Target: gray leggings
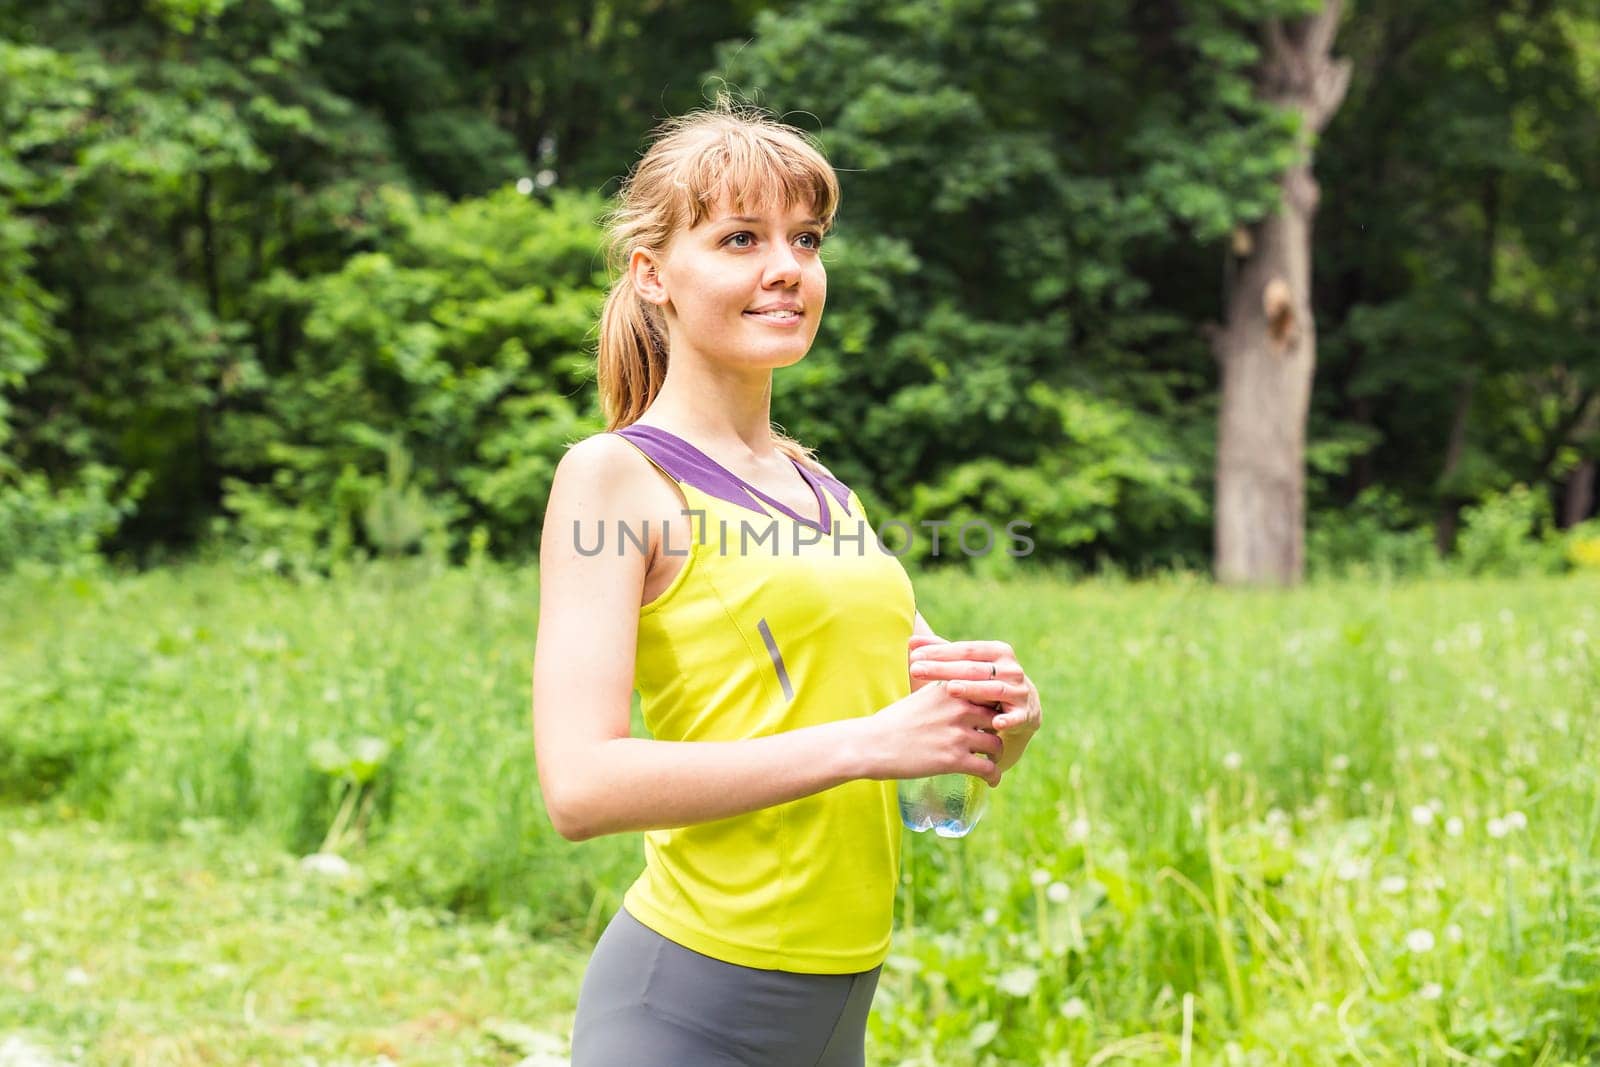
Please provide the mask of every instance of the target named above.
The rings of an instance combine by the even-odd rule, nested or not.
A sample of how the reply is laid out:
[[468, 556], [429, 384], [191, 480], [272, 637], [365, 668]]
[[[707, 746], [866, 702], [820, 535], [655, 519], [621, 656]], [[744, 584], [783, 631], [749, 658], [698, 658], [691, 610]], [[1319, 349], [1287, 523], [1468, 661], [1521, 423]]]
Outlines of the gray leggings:
[[598, 941], [582, 983], [572, 1041], [573, 1067], [864, 1067], [865, 1025], [881, 968], [856, 974], [817, 975], [753, 969], [711, 958], [681, 946], [646, 927], [621, 908]]

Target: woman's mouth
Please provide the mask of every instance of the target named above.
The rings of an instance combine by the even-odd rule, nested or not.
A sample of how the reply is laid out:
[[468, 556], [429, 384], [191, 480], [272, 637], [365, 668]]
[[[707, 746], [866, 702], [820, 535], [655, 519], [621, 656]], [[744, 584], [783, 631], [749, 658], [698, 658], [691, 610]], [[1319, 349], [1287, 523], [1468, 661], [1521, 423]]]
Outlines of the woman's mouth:
[[803, 313], [796, 309], [767, 309], [769, 310], [743, 312], [745, 316], [754, 318], [775, 325], [788, 325], [798, 323], [803, 317]]

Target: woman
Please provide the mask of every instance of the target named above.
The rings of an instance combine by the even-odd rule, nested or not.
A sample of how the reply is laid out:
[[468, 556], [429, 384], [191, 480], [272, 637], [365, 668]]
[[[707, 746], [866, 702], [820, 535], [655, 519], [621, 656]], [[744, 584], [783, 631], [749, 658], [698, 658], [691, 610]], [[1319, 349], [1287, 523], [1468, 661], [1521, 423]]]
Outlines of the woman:
[[[719, 107], [667, 123], [625, 183], [611, 232], [618, 277], [601, 314], [598, 377], [610, 430], [574, 444], [557, 467], [545, 517], [533, 699], [539, 780], [553, 825], [570, 840], [644, 829], [647, 865], [596, 947], [580, 992], [572, 1049], [577, 1067], [863, 1064], [865, 1021], [889, 939], [900, 846], [895, 780], [958, 771], [998, 784], [1041, 722], [1037, 691], [1003, 642], [942, 642], [916, 612], [909, 580], [895, 557], [880, 550], [856, 494], [770, 424], [771, 372], [802, 360], [815, 337], [827, 292], [819, 250], [840, 198], [833, 170], [801, 133], [756, 113]], [[630, 697], [637, 686], [652, 739], [630, 737]]]

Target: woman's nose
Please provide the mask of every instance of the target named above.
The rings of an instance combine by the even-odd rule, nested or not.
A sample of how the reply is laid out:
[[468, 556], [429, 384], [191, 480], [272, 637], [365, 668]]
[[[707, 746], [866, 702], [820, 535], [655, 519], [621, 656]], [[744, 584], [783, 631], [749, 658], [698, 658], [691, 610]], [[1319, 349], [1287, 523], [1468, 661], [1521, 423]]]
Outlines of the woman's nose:
[[765, 285], [780, 285], [791, 287], [799, 283], [800, 271], [800, 264], [792, 248], [785, 244], [774, 245], [775, 250], [769, 255], [764, 280]]

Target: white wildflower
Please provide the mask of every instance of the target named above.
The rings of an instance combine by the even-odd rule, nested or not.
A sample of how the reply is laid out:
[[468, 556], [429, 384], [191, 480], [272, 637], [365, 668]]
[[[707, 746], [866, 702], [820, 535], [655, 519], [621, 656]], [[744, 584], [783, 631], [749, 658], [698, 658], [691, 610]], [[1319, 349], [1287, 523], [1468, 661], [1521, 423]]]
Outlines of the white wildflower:
[[1405, 877], [1398, 875], [1391, 875], [1383, 878], [1379, 884], [1380, 891], [1386, 894], [1395, 895], [1403, 893], [1407, 887], [1407, 881]]
[[1436, 1001], [1442, 996], [1443, 990], [1441, 984], [1434, 982], [1424, 984], [1419, 990], [1418, 993], [1419, 998], [1426, 1001]]
[[1445, 938], [1452, 943], [1459, 943], [1463, 940], [1464, 932], [1462, 928], [1459, 924], [1451, 923], [1445, 927]]
[[1445, 821], [1445, 831], [1448, 836], [1458, 838], [1462, 836], [1464, 832], [1464, 822], [1460, 817], [1452, 816]]
[[1033, 886], [1038, 887], [1042, 887], [1048, 884], [1053, 878], [1050, 871], [1040, 868], [1034, 870], [1030, 876], [1030, 880]]
[[1440, 752], [1439, 746], [1435, 743], [1431, 742], [1423, 742], [1418, 749], [1418, 754], [1422, 759], [1430, 761], [1436, 760], [1439, 756]]
[[1486, 828], [1489, 838], [1498, 839], [1505, 837], [1508, 829], [1504, 821], [1499, 818], [1492, 818], [1488, 820]]
[[1336, 869], [1335, 874], [1340, 881], [1350, 882], [1359, 879], [1364, 874], [1364, 866], [1359, 860], [1347, 858], [1341, 861]]
[[1089, 1013], [1088, 1004], [1080, 997], [1074, 996], [1063, 1002], [1059, 1009], [1061, 1015], [1068, 1019], [1079, 1019], [1086, 1018]]
[[80, 987], [90, 985], [91, 979], [87, 972], [82, 967], [72, 967], [62, 974], [64, 983], [69, 986]]
[[304, 856], [300, 862], [300, 869], [308, 873], [333, 877], [343, 877], [352, 873], [352, 867], [346, 860], [336, 854], [319, 852]]
[[1435, 946], [1435, 939], [1433, 934], [1425, 929], [1414, 929], [1406, 935], [1405, 942], [1407, 949], [1414, 954], [1422, 954], [1432, 951]]
[[1089, 838], [1092, 826], [1089, 820], [1083, 816], [1078, 816], [1071, 821], [1068, 827], [1069, 838], [1075, 842], [1082, 842]]
[[525, 196], [530, 194], [534, 191], [535, 184], [532, 178], [526, 177], [521, 177], [516, 183], [516, 189], [518, 193]]
[[984, 909], [981, 917], [983, 925], [990, 927], [994, 926], [998, 922], [1000, 915], [998, 909], [992, 906]]
[[1071, 893], [1070, 887], [1066, 883], [1059, 881], [1051, 882], [1046, 891], [1047, 898], [1054, 903], [1065, 903], [1070, 899]]
[[1413, 823], [1420, 827], [1427, 827], [1434, 821], [1434, 811], [1426, 805], [1416, 805], [1411, 810], [1411, 818]]
[[1333, 756], [1330, 762], [1331, 769], [1336, 772], [1342, 773], [1350, 767], [1351, 762], [1349, 756], [1341, 753]]
[[1236, 751], [1230, 751], [1222, 758], [1222, 764], [1225, 769], [1231, 772], [1237, 772], [1243, 767], [1243, 758], [1241, 754]]
[[1527, 825], [1527, 820], [1525, 814], [1519, 810], [1514, 810], [1506, 815], [1503, 821], [1508, 831], [1521, 831], [1526, 829]]
[[1025, 997], [1030, 995], [1038, 985], [1040, 974], [1036, 968], [1025, 966], [1010, 969], [1002, 973], [998, 978], [996, 984], [1001, 991], [1015, 997]]

